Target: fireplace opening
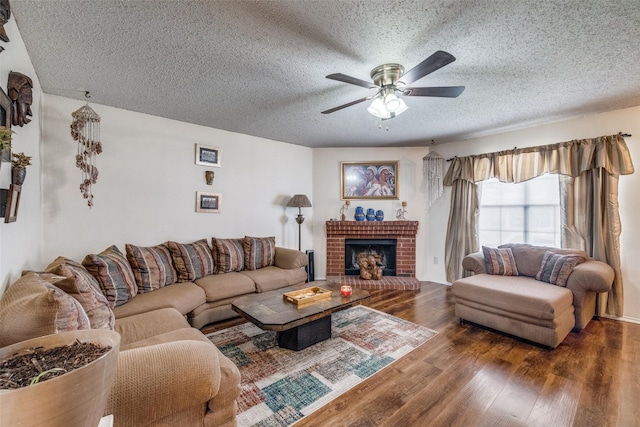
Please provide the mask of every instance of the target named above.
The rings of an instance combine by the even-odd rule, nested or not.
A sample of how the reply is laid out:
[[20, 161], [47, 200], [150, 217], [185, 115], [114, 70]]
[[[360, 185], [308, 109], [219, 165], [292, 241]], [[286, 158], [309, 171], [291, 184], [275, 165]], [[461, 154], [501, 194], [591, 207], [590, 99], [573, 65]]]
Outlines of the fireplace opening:
[[397, 239], [345, 239], [345, 275], [354, 275], [358, 276], [360, 273], [360, 267], [358, 264], [358, 258], [360, 254], [379, 256], [382, 269], [383, 269], [383, 276], [396, 276], [396, 253]]

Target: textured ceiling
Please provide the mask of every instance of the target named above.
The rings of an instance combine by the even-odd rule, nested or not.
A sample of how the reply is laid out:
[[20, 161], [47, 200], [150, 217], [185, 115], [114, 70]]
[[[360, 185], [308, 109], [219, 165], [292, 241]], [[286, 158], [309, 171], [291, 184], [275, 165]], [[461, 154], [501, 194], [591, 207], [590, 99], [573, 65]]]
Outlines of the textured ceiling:
[[[13, 13], [45, 93], [82, 100], [87, 89], [95, 103], [310, 147], [409, 146], [458, 140], [582, 115], [640, 105], [640, 6], [637, 0], [353, 1], [343, 0], [281, 1], [10, 0]], [[327, 79], [327, 74], [342, 73], [368, 81], [372, 68], [387, 62], [401, 63], [408, 70], [439, 49], [455, 55], [457, 61], [415, 82], [412, 86], [467, 86], [458, 99], [405, 97], [409, 111], [377, 128], [380, 122], [367, 112], [365, 102], [325, 116], [319, 112], [372, 94], [372, 90]]]

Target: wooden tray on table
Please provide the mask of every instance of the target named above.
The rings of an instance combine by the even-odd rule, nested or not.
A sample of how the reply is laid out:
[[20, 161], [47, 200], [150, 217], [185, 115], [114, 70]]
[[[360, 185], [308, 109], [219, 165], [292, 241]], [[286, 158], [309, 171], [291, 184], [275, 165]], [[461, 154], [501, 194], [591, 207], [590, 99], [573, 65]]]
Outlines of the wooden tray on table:
[[302, 289], [285, 293], [283, 294], [283, 298], [287, 301], [299, 306], [304, 305], [326, 299], [330, 299], [332, 296], [332, 292], [326, 289], [318, 287], [310, 287]]

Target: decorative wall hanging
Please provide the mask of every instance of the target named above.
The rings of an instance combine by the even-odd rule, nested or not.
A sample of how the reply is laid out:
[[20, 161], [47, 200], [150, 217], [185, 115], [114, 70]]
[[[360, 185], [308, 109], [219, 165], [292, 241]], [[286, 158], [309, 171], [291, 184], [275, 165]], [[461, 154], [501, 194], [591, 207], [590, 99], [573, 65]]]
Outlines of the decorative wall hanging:
[[398, 161], [384, 161], [382, 162], [368, 162], [364, 163], [346, 162], [341, 162], [341, 179], [342, 199], [398, 199], [399, 187], [399, 181], [398, 177], [399, 169]]
[[[71, 125], [71, 134], [74, 140], [78, 142], [78, 149], [76, 157], [76, 165], [82, 172], [82, 181], [80, 185], [80, 190], [87, 203], [90, 208], [94, 205], [93, 200], [92, 185], [97, 182], [98, 174], [98, 170], [95, 164], [95, 157], [102, 152], [102, 145], [100, 141], [100, 116], [87, 104], [78, 110], [72, 113], [73, 121]], [[89, 92], [85, 92], [85, 97], [89, 98]]]
[[6, 200], [1, 201], [6, 204], [4, 211], [4, 222], [7, 223], [15, 222], [17, 219], [18, 210], [20, 202], [21, 190], [21, 186], [17, 185], [11, 184], [9, 190], [1, 190], [6, 193]]
[[0, 162], [11, 162], [11, 139], [12, 135], [11, 126], [11, 110], [12, 104], [11, 100], [5, 92], [0, 87], [0, 131], [1, 129], [0, 138]]
[[213, 182], [215, 175], [214, 171], [210, 171], [209, 170], [205, 171], [205, 176], [206, 184], [209, 185], [213, 185]]
[[443, 193], [444, 162], [444, 158], [434, 151], [423, 157], [423, 172], [426, 183], [426, 198], [428, 207], [431, 207], [435, 202]]
[[206, 145], [196, 144], [196, 149], [195, 164], [201, 165], [219, 167], [221, 166], [221, 159], [220, 150], [218, 147], [204, 146]]
[[[9, 39], [3, 26], [10, 20], [11, 15], [10, 5], [8, 0], [0, 0], [0, 40], [5, 42], [9, 42]], [[0, 47], [0, 51], [2, 50]]]
[[209, 213], [219, 213], [221, 206], [221, 193], [197, 192], [196, 195], [196, 212]]
[[33, 100], [32, 93], [33, 83], [31, 79], [27, 76], [17, 72], [10, 72], [9, 75], [7, 89], [8, 87], [8, 95], [12, 102], [12, 124], [15, 126], [23, 126], [32, 120], [28, 116], [32, 116], [31, 105]]
[[32, 156], [28, 156], [23, 153], [13, 153], [12, 156], [13, 157], [12, 164], [12, 184], [22, 186], [26, 177], [26, 167], [31, 165]]

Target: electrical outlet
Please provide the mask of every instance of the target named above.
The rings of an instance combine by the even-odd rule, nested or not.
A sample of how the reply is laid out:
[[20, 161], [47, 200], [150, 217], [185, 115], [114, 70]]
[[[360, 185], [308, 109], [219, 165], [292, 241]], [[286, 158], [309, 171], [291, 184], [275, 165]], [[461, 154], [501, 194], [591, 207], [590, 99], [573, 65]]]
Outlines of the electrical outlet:
[[433, 257], [433, 264], [438, 264], [438, 257]]

